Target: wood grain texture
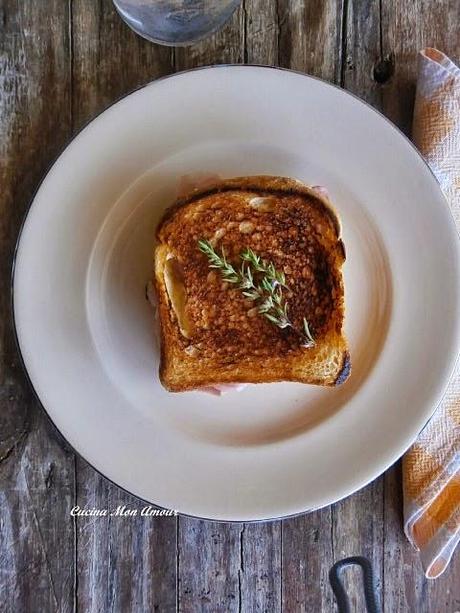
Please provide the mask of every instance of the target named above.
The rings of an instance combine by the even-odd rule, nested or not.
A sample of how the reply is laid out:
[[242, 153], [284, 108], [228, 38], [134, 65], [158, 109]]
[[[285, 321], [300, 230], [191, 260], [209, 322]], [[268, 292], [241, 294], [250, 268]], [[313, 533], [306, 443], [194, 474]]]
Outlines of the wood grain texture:
[[174, 67], [175, 71], [179, 71], [217, 64], [240, 63], [244, 62], [245, 54], [245, 16], [244, 3], [242, 6], [236, 10], [232, 17], [223, 28], [206, 39], [188, 47], [175, 48], [173, 52], [174, 60]]
[[[79, 461], [77, 503], [83, 508], [108, 509], [114, 516], [102, 517], [76, 517], [76, 533], [78, 580], [76, 599], [78, 610], [87, 613], [98, 613], [102, 611], [110, 611], [140, 613], [147, 611], [174, 612], [176, 607], [176, 517], [161, 517], [155, 518], [140, 516], [144, 503], [122, 491]], [[126, 511], [136, 510], [139, 514], [135, 517], [116, 515], [119, 507], [126, 507]]]
[[309, 613], [313, 611], [332, 611], [334, 607], [333, 595], [328, 582], [328, 572], [334, 561], [332, 525], [332, 511], [329, 507], [312, 513], [283, 521], [282, 542], [282, 603], [284, 611], [295, 611], [301, 613]]
[[72, 0], [72, 107], [74, 128], [78, 129], [116, 100], [129, 92], [146, 83], [173, 71], [173, 51], [169, 48], [152, 44], [133, 33], [119, 17], [114, 8], [111, 0]]
[[74, 459], [41, 411], [34, 407], [29, 424], [30, 431], [24, 441], [16, 447], [5, 465], [1, 467], [0, 480], [0, 597], [3, 611], [73, 611], [75, 598], [74, 531], [70, 511], [74, 495]]
[[280, 21], [279, 7], [277, 2], [266, 2], [266, 0], [246, 0], [244, 4], [245, 62], [251, 64], [279, 65], [280, 34], [282, 25]]
[[380, 23], [380, 4], [378, 0], [363, 2], [359, 0], [349, 0], [345, 6], [345, 11], [343, 33], [343, 51], [340, 82], [342, 86], [365, 100], [377, 108], [381, 108], [382, 88], [381, 83], [376, 81], [374, 73], [378, 73], [381, 81], [384, 77], [383, 73]]
[[[332, 510], [334, 562], [349, 556], [362, 555], [366, 557], [371, 561], [375, 576], [377, 589], [380, 593], [383, 583], [383, 479], [377, 479], [372, 484], [333, 506]], [[344, 573], [344, 582], [351, 602], [352, 610], [365, 610], [360, 568], [353, 568]]]
[[[371, 485], [334, 506], [296, 518], [260, 524], [222, 524], [186, 518], [71, 518], [72, 505], [113, 509], [120, 505], [141, 510], [143, 503], [114, 486], [66, 448], [36, 404], [18, 364], [9, 317], [0, 318], [0, 609], [7, 611], [202, 611], [333, 612], [335, 605], [327, 574], [332, 563], [345, 555], [364, 554], [372, 560], [386, 612], [439, 612], [460, 610], [460, 557], [458, 553], [443, 577], [430, 583], [424, 579], [418, 557], [402, 534], [401, 467], [396, 466]], [[268, 63], [301, 70], [339, 84], [375, 105], [409, 133], [411, 120], [417, 51], [423, 45], [436, 45], [458, 60], [460, 55], [460, 5], [457, 0], [323, 0], [244, 0], [230, 22], [219, 33], [189, 48], [172, 49], [153, 45], [133, 34], [116, 15], [110, 0], [43, 0], [34, 4], [0, 0], [0, 285], [0, 313], [8, 313], [9, 274], [14, 244], [23, 214], [43, 171], [72, 133], [123, 94], [155, 78], [179, 70], [217, 63]], [[345, 576], [355, 609], [362, 610], [362, 595], [356, 572]]]
[[248, 613], [280, 611], [282, 606], [281, 539], [281, 521], [247, 524], [243, 527], [240, 537], [241, 570], [240, 575], [241, 610]]
[[384, 610], [389, 613], [396, 612], [416, 611], [422, 613], [434, 610], [437, 603], [428, 601], [428, 583], [424, 577], [420, 562], [417, 554], [409, 544], [402, 533], [402, 525], [403, 519], [402, 508], [401, 468], [398, 464], [385, 474], [384, 545], [384, 577], [383, 594]]
[[343, 0], [324, 0], [320, 2], [313, 0], [280, 0], [276, 3], [278, 16], [279, 38], [279, 65], [288, 68], [304, 72], [335, 82], [339, 82], [341, 69], [343, 13]]
[[179, 521], [178, 542], [178, 611], [185, 613], [192, 613], [197, 610], [212, 613], [230, 613], [240, 611], [241, 599], [240, 593], [242, 565], [241, 539], [244, 528], [243, 524], [224, 524], [181, 517]]
[[72, 611], [74, 604], [74, 543], [73, 526], [69, 513], [74, 487], [74, 458], [54, 433], [47, 419], [38, 408], [21, 368], [15, 346], [10, 313], [10, 278], [14, 247], [22, 219], [39, 180], [70, 134], [69, 73], [68, 69], [69, 39], [65, 25], [69, 18], [67, 2], [52, 0], [46, 3], [22, 3], [4, 0], [0, 4], [0, 344], [0, 609], [6, 612], [29, 611]]
[[178, 610], [185, 613], [197, 611], [223, 613], [232, 612], [281, 611], [281, 522], [274, 522], [247, 524], [242, 523], [226, 524], [199, 520], [180, 516], [179, 523], [178, 550]]

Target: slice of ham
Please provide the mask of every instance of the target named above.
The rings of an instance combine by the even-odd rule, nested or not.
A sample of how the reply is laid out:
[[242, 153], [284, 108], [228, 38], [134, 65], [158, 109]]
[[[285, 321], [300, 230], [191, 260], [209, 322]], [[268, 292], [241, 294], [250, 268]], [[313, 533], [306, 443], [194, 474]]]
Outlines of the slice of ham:
[[216, 396], [221, 396], [229, 392], [239, 392], [245, 389], [248, 384], [240, 384], [234, 383], [236, 384], [219, 384], [212, 386], [203, 387], [196, 391], [199, 391]]
[[178, 198], [182, 198], [197, 188], [204, 189], [213, 185], [223, 179], [219, 174], [199, 173], [193, 173], [181, 176], [178, 187]]
[[328, 190], [324, 186], [316, 185], [315, 186], [311, 186], [311, 190], [312, 189], [322, 196], [328, 200], [330, 199], [330, 196]]

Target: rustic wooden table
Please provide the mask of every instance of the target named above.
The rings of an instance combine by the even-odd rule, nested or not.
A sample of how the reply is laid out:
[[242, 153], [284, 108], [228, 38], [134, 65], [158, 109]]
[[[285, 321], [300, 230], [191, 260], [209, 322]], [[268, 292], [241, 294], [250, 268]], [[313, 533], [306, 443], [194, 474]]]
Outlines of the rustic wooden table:
[[[301, 517], [268, 523], [227, 525], [186, 518], [73, 518], [70, 513], [72, 506], [112, 508], [122, 504], [138, 509], [141, 503], [105, 480], [68, 448], [51, 426], [32, 393], [19, 364], [9, 312], [10, 268], [19, 227], [37, 184], [50, 163], [78, 129], [118, 97], [151, 80], [176, 71], [208, 64], [242, 62], [280, 65], [313, 74], [346, 87], [380, 109], [407, 132], [410, 128], [417, 50], [426, 45], [437, 46], [458, 60], [460, 55], [460, 3], [456, 0], [245, 0], [226, 28], [205, 42], [184, 50], [155, 46], [134, 35], [118, 18], [109, 0], [41, 0], [37, 2], [0, 1], [0, 249], [1, 369], [0, 408], [0, 610], [19, 612], [79, 611], [84, 612], [219, 611], [334, 611], [334, 599], [326, 576], [333, 561], [349, 554], [363, 554], [372, 559], [385, 611], [443, 612], [460, 610], [460, 557], [458, 553], [445, 575], [434, 583], [425, 581], [419, 561], [403, 536], [400, 468], [396, 466], [363, 490], [336, 505]], [[361, 609], [357, 574], [348, 575], [357, 611]]]

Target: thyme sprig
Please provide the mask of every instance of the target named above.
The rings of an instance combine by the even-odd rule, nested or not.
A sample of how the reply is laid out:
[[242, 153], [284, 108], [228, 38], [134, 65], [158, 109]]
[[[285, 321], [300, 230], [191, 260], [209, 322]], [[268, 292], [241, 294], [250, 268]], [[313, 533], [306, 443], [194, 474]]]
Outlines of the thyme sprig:
[[241, 266], [238, 270], [227, 260], [224, 250], [219, 255], [208, 240], [202, 239], [198, 241], [198, 248], [208, 257], [210, 268], [219, 269], [225, 282], [236, 284], [246, 298], [256, 303], [257, 312], [281, 329], [291, 328], [302, 337], [302, 346], [309, 348], [315, 346], [315, 341], [312, 335], [306, 318], [303, 319], [303, 330], [301, 331], [295, 328], [288, 315], [288, 304], [283, 295], [283, 290], [287, 289], [285, 274], [281, 271], [277, 271], [273, 263], [265, 261], [250, 248], [246, 248], [240, 255], [242, 262]]
[[232, 283], [236, 283], [240, 282], [240, 275], [228, 261], [227, 261], [224, 250], [222, 248], [222, 255], [218, 255], [209, 241], [203, 239], [198, 241], [199, 248], [208, 258], [210, 263], [208, 267], [213, 268], [220, 269], [221, 274], [226, 282]]

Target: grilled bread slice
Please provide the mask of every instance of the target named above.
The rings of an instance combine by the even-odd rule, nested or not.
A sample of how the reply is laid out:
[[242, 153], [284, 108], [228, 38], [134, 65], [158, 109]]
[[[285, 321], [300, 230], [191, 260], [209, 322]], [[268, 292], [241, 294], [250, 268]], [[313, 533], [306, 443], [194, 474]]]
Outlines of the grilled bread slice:
[[[344, 308], [344, 290], [341, 268], [346, 256], [340, 233], [340, 222], [329, 201], [316, 191], [293, 179], [269, 176], [254, 176], [225, 180], [204, 189], [196, 189], [169, 208], [157, 230], [157, 246], [155, 252], [155, 278], [161, 333], [160, 379], [166, 389], [177, 392], [228, 383], [256, 383], [286, 381], [332, 386], [342, 383], [350, 374], [350, 358], [343, 330]], [[283, 290], [291, 326], [282, 329], [263, 316], [237, 285], [225, 282], [219, 269], [210, 268], [210, 260], [199, 248], [199, 240], [206, 240], [236, 268], [241, 264], [240, 253], [248, 248], [285, 275], [287, 289]], [[314, 344], [307, 347], [301, 333], [306, 318]]]

